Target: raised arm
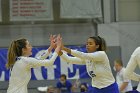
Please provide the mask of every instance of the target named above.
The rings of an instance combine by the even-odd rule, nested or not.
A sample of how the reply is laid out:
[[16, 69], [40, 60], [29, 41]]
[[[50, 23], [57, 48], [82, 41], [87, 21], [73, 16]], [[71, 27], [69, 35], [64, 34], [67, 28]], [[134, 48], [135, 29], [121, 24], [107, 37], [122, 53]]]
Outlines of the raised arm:
[[62, 56], [59, 57], [61, 58], [65, 61], [72, 64], [76, 64], [85, 65], [85, 60], [80, 59], [80, 58], [68, 56], [66, 53], [62, 52], [60, 53], [62, 54], [58, 53]]
[[140, 75], [136, 74], [134, 71], [136, 67], [137, 66], [140, 59], [140, 54], [138, 55], [134, 55], [136, 56], [132, 55], [128, 63], [124, 73], [124, 77], [126, 77], [132, 80], [136, 81], [140, 81]]
[[50, 35], [50, 44], [49, 48], [37, 57], [35, 58], [40, 59], [46, 59], [49, 55], [53, 48], [56, 47], [56, 42], [55, 35]]
[[84, 60], [92, 60], [97, 62], [98, 60], [100, 62], [105, 60], [106, 55], [104, 51], [99, 51], [92, 53], [85, 53], [75, 50], [70, 49], [65, 47], [62, 48], [62, 49], [67, 52], [76, 57], [80, 58]]
[[46, 59], [42, 60], [43, 59], [38, 59], [30, 57], [26, 57], [22, 59], [27, 63], [27, 67], [32, 68], [34, 68], [42, 66], [50, 66], [54, 64], [54, 62], [58, 55], [56, 52], [54, 52], [52, 57], [50, 59]]
[[57, 40], [56, 44], [57, 46], [54, 53], [53, 54], [53, 55], [50, 59], [42, 60], [37, 59], [29, 57], [25, 57], [25, 62], [27, 62], [27, 63], [30, 68], [42, 66], [49, 66], [54, 64], [54, 62], [57, 57], [59, 52], [60, 52], [62, 43], [62, 39], [60, 35], [57, 36]]
[[38, 56], [35, 58], [40, 59], [45, 59], [49, 56], [49, 52], [48, 49], [46, 50]]

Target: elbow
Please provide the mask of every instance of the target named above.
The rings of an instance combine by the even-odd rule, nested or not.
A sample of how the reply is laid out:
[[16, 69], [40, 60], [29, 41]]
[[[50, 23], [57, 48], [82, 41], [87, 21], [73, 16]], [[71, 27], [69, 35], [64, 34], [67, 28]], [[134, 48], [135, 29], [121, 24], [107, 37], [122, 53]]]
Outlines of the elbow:
[[62, 61], [69, 63], [71, 63], [71, 60], [65, 60], [65, 59]]
[[53, 66], [55, 61], [56, 60], [50, 60], [50, 62], [45, 65], [49, 66]]
[[71, 63], [71, 60], [66, 60], [66, 62]]
[[60, 58], [65, 62], [69, 62], [70, 61], [69, 58], [61, 57]]
[[51, 66], [55, 65], [54, 64], [54, 62], [52, 62], [48, 65]]
[[124, 74], [124, 78], [131, 79], [131, 77], [129, 77], [133, 74], [129, 71], [126, 71], [125, 69]]

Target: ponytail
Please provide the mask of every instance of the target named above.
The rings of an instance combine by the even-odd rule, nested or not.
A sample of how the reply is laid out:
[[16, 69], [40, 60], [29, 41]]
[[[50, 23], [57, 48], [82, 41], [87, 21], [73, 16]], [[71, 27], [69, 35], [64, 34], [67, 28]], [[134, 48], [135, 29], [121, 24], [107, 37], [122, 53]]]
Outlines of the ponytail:
[[8, 61], [6, 65], [7, 69], [11, 68], [15, 63], [17, 57], [22, 56], [22, 48], [25, 48], [26, 46], [26, 41], [28, 40], [24, 39], [19, 39], [15, 41], [12, 41], [12, 42], [8, 50], [8, 54], [7, 55]]
[[100, 50], [102, 51], [106, 51], [106, 43], [104, 39], [105, 38], [103, 38], [99, 36], [97, 37], [99, 38], [101, 43], [100, 46]]
[[16, 48], [16, 44], [15, 43], [17, 42], [13, 41], [10, 46], [8, 50], [8, 61], [6, 65], [7, 68], [10, 68], [14, 65], [16, 57], [16, 53], [15, 52]]

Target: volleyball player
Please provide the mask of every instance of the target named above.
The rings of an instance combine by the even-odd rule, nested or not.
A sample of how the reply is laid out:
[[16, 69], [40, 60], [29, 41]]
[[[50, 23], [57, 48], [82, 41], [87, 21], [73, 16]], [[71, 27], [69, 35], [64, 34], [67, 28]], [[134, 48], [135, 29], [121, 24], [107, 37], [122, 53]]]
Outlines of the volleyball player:
[[117, 83], [116, 83], [111, 70], [109, 60], [107, 55], [105, 51], [106, 51], [106, 44], [104, 39], [98, 36], [96, 37], [89, 37], [87, 41], [86, 48], [88, 53], [86, 53], [71, 49], [64, 47], [62, 47], [63, 50], [72, 55], [76, 57], [71, 57], [69, 56], [65, 53], [61, 51], [59, 54], [60, 57], [65, 61], [72, 64], [77, 64], [86, 65], [87, 71], [89, 75], [92, 79], [92, 81], [93, 93], [119, 93], [119, 91]]
[[137, 92], [140, 93], [140, 79], [140, 75], [135, 73], [134, 71], [137, 66], [140, 67], [140, 47], [136, 48], [134, 52], [133, 52], [129, 61], [125, 70], [124, 76], [132, 80], [137, 81], [139, 82], [137, 89]]
[[[31, 57], [28, 56], [32, 55], [32, 47], [27, 39], [20, 39], [12, 41], [12, 42], [9, 48], [8, 53], [8, 62], [6, 66], [8, 67], [6, 68], [12, 69], [10, 78], [9, 82], [9, 86], [7, 92], [8, 93], [28, 93], [27, 90], [27, 86], [29, 81], [31, 77], [31, 68], [34, 68], [42, 66], [49, 66], [53, 65], [54, 62], [61, 48], [61, 39], [62, 39], [59, 34], [57, 37], [56, 46], [57, 44], [57, 46], [54, 53], [53, 52], [53, 56], [49, 59], [44, 60], [38, 59]], [[51, 51], [49, 50], [45, 52], [48, 56], [48, 51]], [[51, 48], [49, 49], [52, 49], [52, 47], [50, 46]], [[54, 43], [52, 39], [53, 44]], [[45, 55], [44, 53], [43, 56]]]

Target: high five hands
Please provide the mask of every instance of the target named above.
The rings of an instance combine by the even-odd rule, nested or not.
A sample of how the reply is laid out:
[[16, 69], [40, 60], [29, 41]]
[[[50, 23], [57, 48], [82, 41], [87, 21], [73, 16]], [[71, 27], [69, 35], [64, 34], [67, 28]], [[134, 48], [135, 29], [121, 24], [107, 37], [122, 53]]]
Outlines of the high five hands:
[[56, 35], [50, 35], [50, 46], [48, 50], [49, 50], [49, 52], [54, 48], [56, 53], [59, 54], [60, 50], [61, 52], [62, 44], [62, 38], [60, 34]]

